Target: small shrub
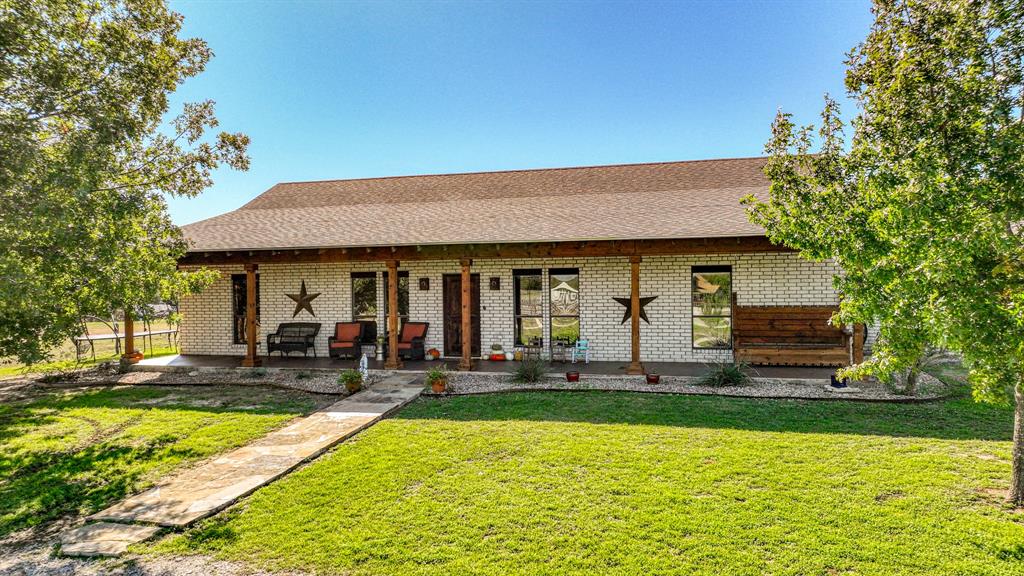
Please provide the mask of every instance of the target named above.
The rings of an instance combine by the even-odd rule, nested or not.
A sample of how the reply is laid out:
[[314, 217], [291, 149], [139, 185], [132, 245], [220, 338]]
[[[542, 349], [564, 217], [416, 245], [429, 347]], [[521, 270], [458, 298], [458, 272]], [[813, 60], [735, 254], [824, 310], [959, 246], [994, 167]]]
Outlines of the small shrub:
[[244, 375], [249, 378], [262, 378], [266, 376], [268, 372], [267, 372], [266, 368], [258, 367], [260, 368], [253, 368], [244, 370]]
[[309, 379], [313, 377], [311, 372], [303, 370], [296, 373], [294, 377], [298, 380], [305, 380]]
[[362, 374], [358, 370], [350, 369], [346, 369], [341, 372], [338, 379], [338, 383], [346, 388], [350, 394], [357, 392], [362, 388], [363, 382]]
[[540, 381], [544, 376], [548, 370], [548, 365], [543, 360], [535, 359], [523, 360], [516, 369], [514, 375], [514, 381], [522, 383], [534, 383]]
[[700, 379], [697, 384], [703, 386], [717, 387], [738, 386], [749, 384], [751, 380], [746, 371], [748, 367], [745, 363], [735, 363], [723, 362], [709, 365], [709, 369]]

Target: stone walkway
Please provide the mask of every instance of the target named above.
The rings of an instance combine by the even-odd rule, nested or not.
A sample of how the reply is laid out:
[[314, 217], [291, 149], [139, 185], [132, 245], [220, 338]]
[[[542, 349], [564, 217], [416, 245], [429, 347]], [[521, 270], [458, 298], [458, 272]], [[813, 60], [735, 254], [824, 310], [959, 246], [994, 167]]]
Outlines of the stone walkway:
[[134, 524], [180, 528], [212, 515], [367, 427], [416, 398], [423, 390], [416, 374], [400, 374], [387, 377], [369, 389], [339, 401], [253, 443], [235, 450], [187, 471], [147, 491], [129, 498], [88, 518], [94, 522], [62, 534], [62, 554], [119, 556], [130, 544], [150, 538], [157, 531]]

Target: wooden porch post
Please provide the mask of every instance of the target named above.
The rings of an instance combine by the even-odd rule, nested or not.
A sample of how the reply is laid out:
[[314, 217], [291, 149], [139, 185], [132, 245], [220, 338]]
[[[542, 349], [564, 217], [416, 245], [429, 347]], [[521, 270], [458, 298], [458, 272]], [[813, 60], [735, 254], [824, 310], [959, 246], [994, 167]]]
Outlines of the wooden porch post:
[[460, 362], [458, 368], [462, 371], [467, 371], [472, 370], [472, 344], [473, 340], [471, 316], [472, 311], [471, 298], [472, 294], [471, 287], [471, 276], [470, 269], [472, 260], [464, 258], [460, 260], [461, 268], [461, 330], [462, 352]]
[[630, 257], [631, 273], [631, 362], [627, 369], [627, 374], [635, 375], [644, 374], [644, 369], [640, 359], [640, 263], [643, 261], [641, 256], [635, 255]]
[[399, 312], [398, 307], [398, 271], [399, 261], [390, 259], [387, 263], [388, 273], [388, 283], [387, 287], [388, 309], [387, 325], [388, 331], [388, 354], [384, 368], [390, 370], [400, 369], [403, 365], [399, 358], [398, 351], [398, 338], [399, 334], [398, 317]]
[[247, 348], [245, 357], [242, 363], [242, 367], [258, 367], [262, 363], [257, 353], [257, 346], [259, 337], [256, 300], [257, 302], [256, 279], [256, 273], [258, 269], [258, 264], [250, 263], [245, 265], [246, 279], [246, 327], [245, 331]]
[[852, 357], [851, 359], [853, 364], [858, 364], [864, 361], [864, 347], [865, 325], [862, 323], [856, 323], [853, 328], [852, 343]]
[[121, 357], [122, 362], [133, 364], [138, 362], [138, 358], [134, 356], [135, 352], [134, 341], [134, 322], [130, 311], [126, 307], [124, 311], [124, 324], [123, 324], [125, 344], [123, 353]]

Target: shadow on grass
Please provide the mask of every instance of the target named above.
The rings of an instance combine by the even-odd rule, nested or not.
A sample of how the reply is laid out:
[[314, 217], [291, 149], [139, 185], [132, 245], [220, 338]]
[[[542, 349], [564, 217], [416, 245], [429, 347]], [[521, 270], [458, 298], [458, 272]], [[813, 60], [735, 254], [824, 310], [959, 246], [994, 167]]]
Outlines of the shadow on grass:
[[921, 437], [956, 440], [1012, 441], [1013, 410], [1009, 408], [979, 404], [963, 396], [941, 401], [914, 404], [760, 399], [681, 395], [657, 395], [623, 392], [583, 392], [524, 392], [452, 397], [441, 399], [422, 399], [395, 415], [399, 419], [439, 419], [461, 421], [508, 421], [583, 422], [597, 424], [626, 424], [730, 429], [770, 432], [877, 435], [897, 437]]
[[[132, 386], [86, 389], [50, 396], [26, 404], [0, 406], [0, 537], [22, 529], [35, 527], [69, 514], [91, 513], [137, 491], [154, 467], [202, 458], [206, 453], [179, 444], [200, 429], [218, 421], [202, 414], [298, 415], [316, 407], [311, 401], [302, 402], [302, 396], [274, 391], [261, 398], [253, 398], [253, 388], [237, 389], [230, 387], [205, 388]], [[132, 432], [134, 426], [141, 425], [146, 428], [147, 415], [165, 411], [194, 419], [188, 433]], [[237, 406], [203, 406], [204, 398], [219, 401], [225, 396]], [[53, 448], [36, 448], [33, 443], [37, 437], [40, 443], [47, 442]], [[166, 421], [167, 416], [158, 416], [155, 421]], [[16, 441], [24, 436], [29, 441]]]
[[4, 469], [14, 469], [14, 473], [0, 482], [0, 535], [39, 525], [71, 513], [90, 513], [135, 492], [147, 469], [144, 464], [156, 460], [194, 458], [200, 456], [194, 450], [176, 448], [171, 444], [177, 441], [159, 438], [141, 445], [111, 444], [97, 444], [55, 459], [49, 452], [2, 458]]

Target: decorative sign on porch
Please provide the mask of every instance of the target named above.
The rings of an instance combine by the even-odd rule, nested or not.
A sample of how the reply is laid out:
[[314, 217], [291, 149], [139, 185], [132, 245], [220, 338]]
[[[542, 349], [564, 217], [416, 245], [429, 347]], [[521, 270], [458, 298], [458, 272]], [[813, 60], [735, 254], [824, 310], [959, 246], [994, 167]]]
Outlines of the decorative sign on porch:
[[315, 317], [311, 304], [312, 301], [321, 294], [317, 293], [308, 294], [304, 280], [302, 280], [300, 290], [298, 294], [285, 294], [297, 304], [293, 313], [293, 318], [297, 316], [303, 309], [307, 310], [311, 315]]
[[[620, 324], [623, 324], [631, 318], [631, 300], [629, 297], [623, 298], [617, 297], [613, 297], [614, 300], [625, 307], [624, 315]], [[649, 297], [641, 297], [639, 302], [640, 306], [640, 310], [639, 317], [650, 325], [650, 322], [646, 314], [645, 307], [659, 296], [651, 296]]]

